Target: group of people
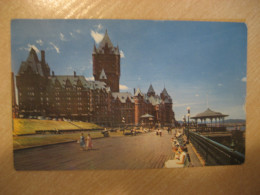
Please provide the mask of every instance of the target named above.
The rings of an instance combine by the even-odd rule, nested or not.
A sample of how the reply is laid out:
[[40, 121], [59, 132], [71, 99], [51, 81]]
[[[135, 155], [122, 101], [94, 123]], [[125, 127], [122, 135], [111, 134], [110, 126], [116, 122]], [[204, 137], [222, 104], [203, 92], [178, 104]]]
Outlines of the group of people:
[[92, 149], [93, 145], [91, 136], [90, 135], [89, 133], [86, 139], [85, 139], [84, 135], [82, 132], [79, 140], [79, 141], [81, 149], [82, 150], [87, 150]]
[[183, 145], [178, 141], [178, 137], [179, 139], [183, 136], [178, 132], [175, 134], [174, 135], [172, 139], [171, 137], [172, 150], [174, 155], [174, 159], [166, 161], [165, 166], [167, 168], [180, 168], [185, 166], [185, 162], [187, 158], [187, 154], [184, 150], [184, 145]]

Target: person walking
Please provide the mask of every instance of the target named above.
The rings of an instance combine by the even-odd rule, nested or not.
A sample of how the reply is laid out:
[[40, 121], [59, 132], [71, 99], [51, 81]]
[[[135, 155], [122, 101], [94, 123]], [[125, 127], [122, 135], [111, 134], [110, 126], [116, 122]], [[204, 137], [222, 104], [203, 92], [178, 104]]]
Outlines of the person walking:
[[162, 130], [160, 128], [159, 132], [160, 138], [162, 135]]
[[83, 133], [81, 133], [80, 140], [79, 141], [81, 149], [82, 150], [86, 150], [86, 147], [85, 138]]
[[90, 149], [92, 149], [93, 146], [92, 139], [90, 135], [91, 134], [88, 134], [87, 139], [87, 150]]

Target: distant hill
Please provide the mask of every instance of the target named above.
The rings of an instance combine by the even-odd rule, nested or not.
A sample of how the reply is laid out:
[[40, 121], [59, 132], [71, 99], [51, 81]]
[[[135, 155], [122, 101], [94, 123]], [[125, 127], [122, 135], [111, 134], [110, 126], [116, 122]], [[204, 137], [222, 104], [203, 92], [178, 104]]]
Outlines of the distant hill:
[[[228, 123], [246, 123], [246, 120], [242, 119], [227, 119], [223, 122]], [[182, 121], [176, 121], [181, 124], [184, 122]], [[213, 120], [213, 124], [214, 122], [216, 120]], [[200, 123], [200, 120], [197, 121]], [[208, 120], [207, 123], [210, 123]]]
[[244, 123], [247, 121], [243, 119], [228, 119], [224, 121], [226, 122], [224, 123]]

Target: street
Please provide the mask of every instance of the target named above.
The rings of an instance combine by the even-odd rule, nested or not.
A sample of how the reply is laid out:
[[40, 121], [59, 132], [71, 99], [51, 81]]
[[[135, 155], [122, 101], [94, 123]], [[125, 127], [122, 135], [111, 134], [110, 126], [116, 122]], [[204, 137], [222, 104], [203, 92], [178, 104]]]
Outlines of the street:
[[163, 131], [162, 137], [155, 135], [155, 132], [147, 133], [135, 136], [112, 137], [93, 140], [93, 150], [85, 151], [80, 151], [80, 146], [77, 142], [52, 145], [21, 150], [14, 151], [14, 165], [17, 170], [64, 170], [87, 169], [142, 169], [162, 168], [164, 166], [164, 162], [169, 159], [172, 153], [171, 148], [171, 135], [168, 134], [167, 131]]

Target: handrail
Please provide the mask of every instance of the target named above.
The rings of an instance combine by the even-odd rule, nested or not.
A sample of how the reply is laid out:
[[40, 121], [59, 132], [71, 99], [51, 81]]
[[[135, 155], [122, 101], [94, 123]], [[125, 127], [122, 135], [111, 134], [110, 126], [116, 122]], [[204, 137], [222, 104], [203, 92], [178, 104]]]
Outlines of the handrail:
[[234, 150], [217, 142], [197, 133], [185, 130], [185, 134], [189, 133], [190, 140], [193, 144], [196, 149], [199, 150], [207, 165], [226, 164], [239, 164], [243, 163], [245, 159], [245, 155]]

